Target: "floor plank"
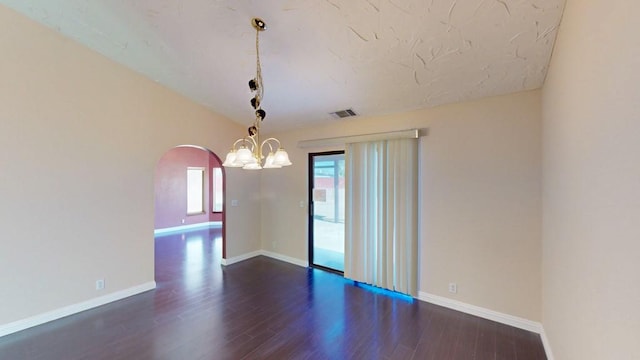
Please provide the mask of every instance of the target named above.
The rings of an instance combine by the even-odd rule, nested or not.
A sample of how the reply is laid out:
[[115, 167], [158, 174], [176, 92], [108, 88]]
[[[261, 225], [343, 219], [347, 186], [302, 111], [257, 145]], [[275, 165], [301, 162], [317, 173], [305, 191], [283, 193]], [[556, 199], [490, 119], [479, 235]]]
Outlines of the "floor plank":
[[0, 338], [0, 359], [22, 360], [127, 359], [234, 359], [471, 359], [496, 359], [539, 360], [546, 359], [539, 335], [405, 297], [394, 296], [360, 286], [337, 275], [313, 269], [307, 269], [264, 257], [259, 257], [225, 267], [220, 265], [221, 239], [219, 229], [208, 229], [159, 237], [156, 241], [156, 275], [158, 289]]

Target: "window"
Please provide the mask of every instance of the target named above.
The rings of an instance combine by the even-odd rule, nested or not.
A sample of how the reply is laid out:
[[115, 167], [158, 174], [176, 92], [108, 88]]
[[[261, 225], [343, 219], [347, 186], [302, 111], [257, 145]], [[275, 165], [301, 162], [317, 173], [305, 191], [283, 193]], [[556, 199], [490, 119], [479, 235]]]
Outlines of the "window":
[[212, 208], [212, 212], [223, 212], [223, 176], [221, 168], [213, 168], [212, 171], [213, 195]]
[[204, 204], [204, 168], [187, 168], [187, 215], [200, 214], [205, 213]]

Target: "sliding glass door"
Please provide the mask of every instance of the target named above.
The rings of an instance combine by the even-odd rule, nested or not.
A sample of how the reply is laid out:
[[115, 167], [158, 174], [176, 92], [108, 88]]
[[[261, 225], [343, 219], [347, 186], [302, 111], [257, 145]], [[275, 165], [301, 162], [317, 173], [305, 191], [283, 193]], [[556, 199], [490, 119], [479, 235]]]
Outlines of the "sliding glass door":
[[344, 271], [344, 212], [345, 187], [344, 174], [345, 164], [343, 151], [335, 152], [315, 153], [309, 154], [309, 207], [310, 211], [309, 218], [309, 259], [312, 266], [340, 272]]

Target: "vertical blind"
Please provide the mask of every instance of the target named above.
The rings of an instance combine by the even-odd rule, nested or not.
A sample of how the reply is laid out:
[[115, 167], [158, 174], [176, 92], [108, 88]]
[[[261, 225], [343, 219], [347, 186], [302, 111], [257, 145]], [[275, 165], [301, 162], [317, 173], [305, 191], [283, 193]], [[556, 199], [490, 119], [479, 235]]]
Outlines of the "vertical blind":
[[417, 186], [418, 160], [417, 139], [396, 139], [346, 144], [345, 157], [346, 166], [345, 233], [345, 277], [361, 282], [414, 296], [417, 296], [417, 206]]

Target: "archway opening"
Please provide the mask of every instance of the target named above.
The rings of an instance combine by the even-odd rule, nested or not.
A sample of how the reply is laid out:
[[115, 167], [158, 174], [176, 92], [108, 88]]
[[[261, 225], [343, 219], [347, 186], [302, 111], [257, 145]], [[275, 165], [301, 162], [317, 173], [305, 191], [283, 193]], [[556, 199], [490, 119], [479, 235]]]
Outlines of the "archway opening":
[[212, 253], [217, 256], [216, 262], [226, 258], [225, 216], [226, 208], [225, 199], [226, 177], [225, 170], [219, 157], [209, 149], [192, 145], [181, 145], [168, 150], [160, 159], [156, 166], [154, 185], [155, 213], [154, 218], [154, 232], [156, 241], [159, 237], [180, 234], [185, 239], [189, 232], [197, 231], [210, 230], [211, 240], [216, 248]]

